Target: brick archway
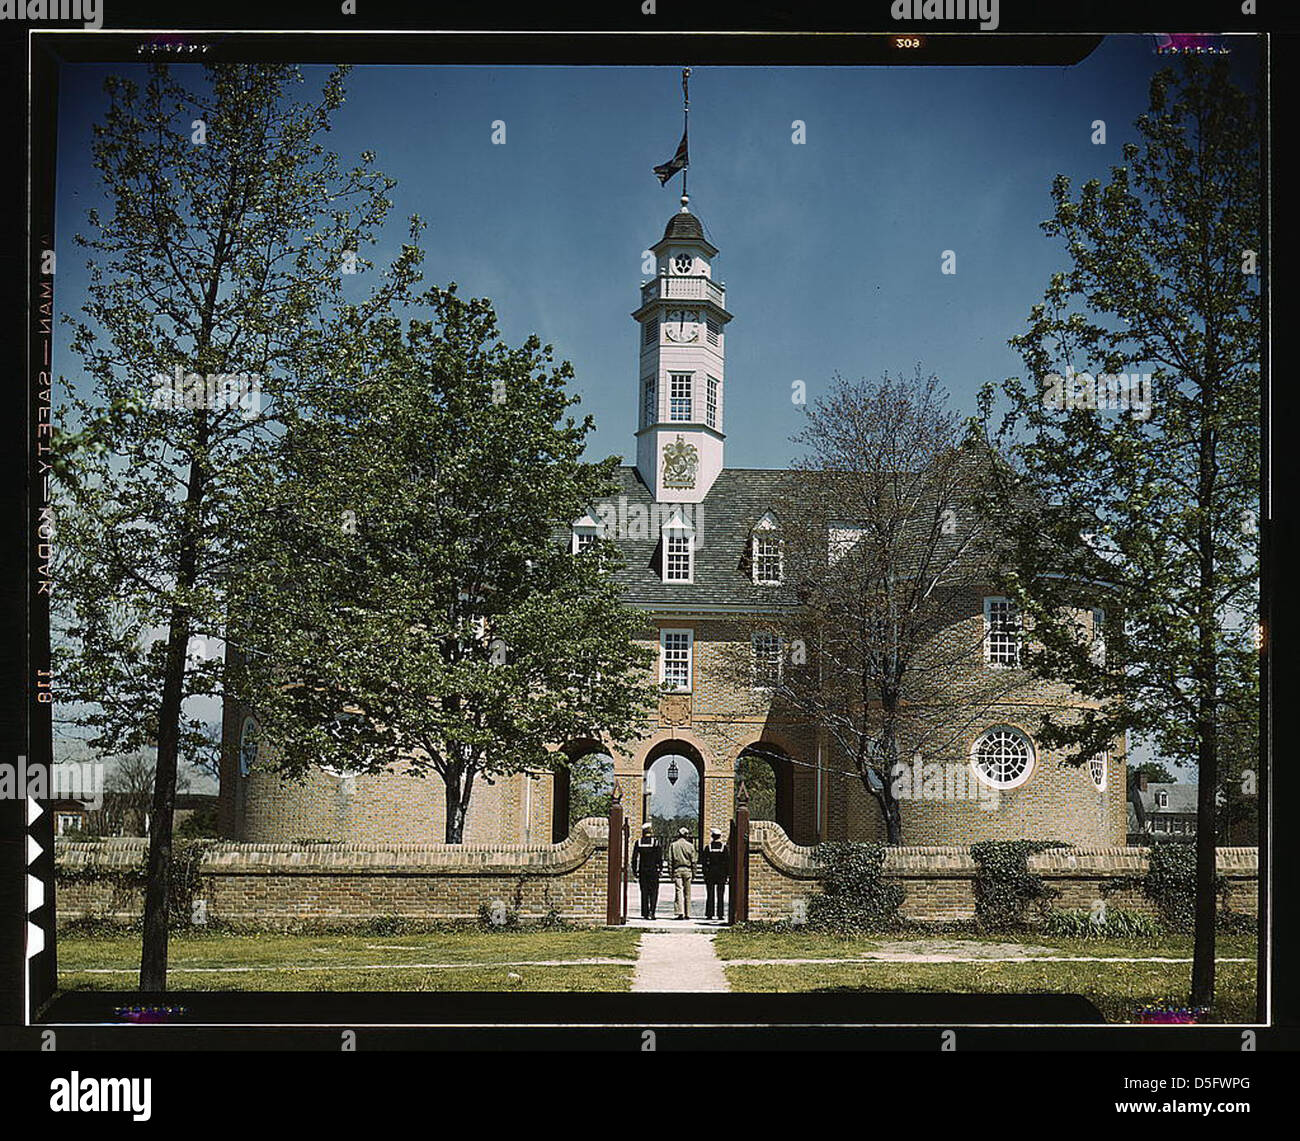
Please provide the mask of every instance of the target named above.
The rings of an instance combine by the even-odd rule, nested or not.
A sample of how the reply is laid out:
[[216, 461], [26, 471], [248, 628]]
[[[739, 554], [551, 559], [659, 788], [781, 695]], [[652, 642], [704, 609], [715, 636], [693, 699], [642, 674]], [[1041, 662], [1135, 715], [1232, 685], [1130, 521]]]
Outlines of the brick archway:
[[570, 765], [594, 754], [609, 756], [615, 765], [611, 768], [611, 782], [617, 779], [615, 772], [617, 761], [614, 753], [602, 742], [594, 738], [580, 738], [569, 742], [555, 750], [565, 755], [565, 764], [556, 764], [552, 771], [552, 843], [561, 843], [569, 836], [571, 825], [569, 819], [571, 810], [572, 784]]
[[[695, 844], [701, 844], [705, 825], [707, 759], [701, 747], [679, 735], [675, 737], [669, 737], [653, 742], [643, 752], [640, 759], [643, 789], [645, 774], [662, 759], [668, 757], [680, 757], [688, 761], [696, 769], [697, 779]], [[638, 810], [642, 823], [645, 823], [644, 796]], [[674, 837], [664, 837], [666, 843]]]
[[742, 747], [736, 754], [732, 766], [738, 789], [742, 762], [764, 764], [770, 767], [773, 775], [773, 800], [770, 817], [762, 816], [763, 808], [754, 803], [753, 794], [756, 790], [751, 789], [750, 812], [752, 819], [772, 818], [790, 838], [795, 833], [795, 783], [794, 779], [795, 755], [785, 742], [774, 736], [766, 735]]

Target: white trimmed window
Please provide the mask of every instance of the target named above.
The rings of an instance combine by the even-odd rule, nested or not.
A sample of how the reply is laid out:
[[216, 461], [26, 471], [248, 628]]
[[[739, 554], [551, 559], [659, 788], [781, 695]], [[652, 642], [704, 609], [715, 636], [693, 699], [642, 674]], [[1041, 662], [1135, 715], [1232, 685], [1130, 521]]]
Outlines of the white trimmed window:
[[690, 582], [692, 578], [692, 537], [689, 532], [671, 531], [664, 534], [664, 581], [675, 582]]
[[59, 813], [56, 817], [56, 834], [61, 836], [81, 828], [82, 824], [82, 818], [80, 814], [70, 813]]
[[240, 776], [245, 777], [249, 775], [258, 755], [257, 723], [253, 717], [247, 716], [244, 721], [241, 730], [238, 755]]
[[661, 633], [661, 682], [669, 691], [680, 693], [690, 692], [692, 688], [692, 659], [693, 631], [688, 629], [663, 629]]
[[572, 524], [570, 552], [574, 554], [578, 554], [591, 548], [598, 537], [600, 525], [591, 514], [587, 513]]
[[649, 376], [643, 382], [643, 421], [646, 426], [655, 423], [657, 419], [657, 384], [655, 376]]
[[674, 272], [679, 275], [686, 275], [691, 273], [694, 265], [694, 259], [689, 253], [678, 253], [673, 256], [672, 260], [672, 264]]
[[1034, 748], [1028, 737], [1018, 730], [1008, 726], [999, 726], [987, 731], [977, 738], [972, 749], [972, 765], [979, 780], [993, 788], [1010, 789], [1023, 784], [1031, 774], [1034, 763]]
[[710, 427], [716, 428], [718, 424], [718, 407], [719, 387], [720, 383], [717, 378], [708, 375], [706, 387], [706, 424]]
[[1109, 758], [1107, 752], [1089, 758], [1087, 765], [1090, 778], [1098, 791], [1104, 792], [1107, 788], [1107, 779]]
[[664, 582], [693, 583], [693, 556], [695, 540], [694, 530], [678, 509], [662, 527], [663, 576]]
[[989, 597], [984, 599], [985, 641], [985, 658], [988, 665], [1002, 668], [1020, 665], [1021, 629], [1020, 619], [1015, 603], [1005, 597]]
[[751, 639], [752, 663], [752, 686], [756, 689], [772, 689], [779, 684], [782, 676], [783, 658], [783, 645], [780, 636], [768, 633], [755, 633]]
[[1156, 803], [1159, 808], [1168, 808], [1169, 799], [1167, 791], [1161, 790], [1156, 792]]
[[1105, 609], [1095, 608], [1092, 611], [1092, 642], [1091, 659], [1093, 663], [1099, 667], [1104, 667], [1106, 654], [1105, 639]]
[[770, 511], [765, 513], [755, 526], [751, 534], [751, 580], [758, 585], [779, 585], [783, 579], [783, 556], [777, 518]]
[[693, 373], [669, 373], [670, 384], [669, 399], [670, 420], [676, 422], [690, 421], [692, 417], [692, 393]]

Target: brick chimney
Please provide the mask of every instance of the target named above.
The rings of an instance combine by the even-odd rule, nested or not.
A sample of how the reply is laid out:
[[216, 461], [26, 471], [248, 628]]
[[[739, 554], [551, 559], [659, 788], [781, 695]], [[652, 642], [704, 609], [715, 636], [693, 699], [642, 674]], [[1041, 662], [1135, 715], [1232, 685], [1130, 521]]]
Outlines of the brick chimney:
[[1148, 775], [1145, 771], [1138, 774], [1138, 787], [1141, 792], [1146, 792], [1148, 788]]

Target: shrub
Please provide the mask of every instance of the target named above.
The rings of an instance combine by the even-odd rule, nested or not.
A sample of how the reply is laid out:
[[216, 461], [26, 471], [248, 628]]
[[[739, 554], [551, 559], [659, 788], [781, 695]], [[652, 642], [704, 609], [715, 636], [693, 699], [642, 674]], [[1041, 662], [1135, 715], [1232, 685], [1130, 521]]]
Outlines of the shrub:
[[1018, 840], [1014, 841], [987, 841], [971, 845], [970, 852], [979, 869], [974, 883], [977, 926], [984, 930], [1020, 929], [1026, 925], [1028, 908], [1034, 903], [1041, 911], [1046, 908], [1047, 901], [1058, 893], [1028, 869], [1027, 859], [1030, 854], [1045, 850], [1070, 846], [1062, 842]]
[[885, 848], [883, 844], [830, 841], [819, 844], [816, 850], [817, 862], [822, 871], [823, 893], [810, 897], [807, 915], [809, 929], [844, 932], [880, 930], [897, 924], [904, 891], [901, 885], [886, 880], [883, 874]]

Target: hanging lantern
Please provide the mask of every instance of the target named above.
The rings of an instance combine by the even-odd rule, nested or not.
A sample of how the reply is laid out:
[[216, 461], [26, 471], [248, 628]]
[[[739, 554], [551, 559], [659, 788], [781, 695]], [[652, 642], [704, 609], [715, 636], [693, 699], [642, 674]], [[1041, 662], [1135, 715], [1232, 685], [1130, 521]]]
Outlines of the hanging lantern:
[[670, 785], [675, 785], [679, 775], [679, 771], [675, 759], [671, 760], [667, 771], [667, 775]]

